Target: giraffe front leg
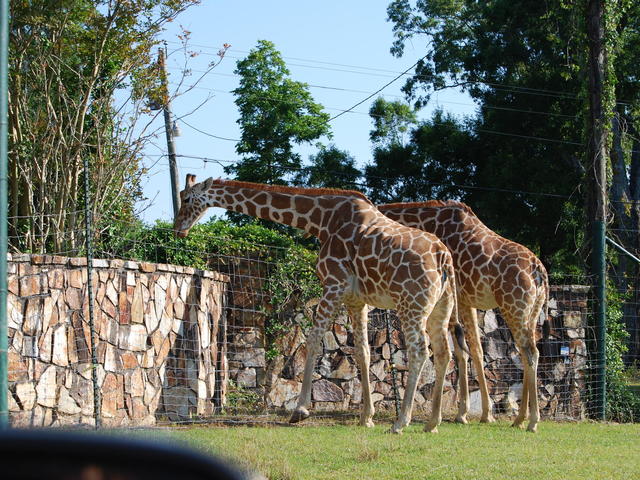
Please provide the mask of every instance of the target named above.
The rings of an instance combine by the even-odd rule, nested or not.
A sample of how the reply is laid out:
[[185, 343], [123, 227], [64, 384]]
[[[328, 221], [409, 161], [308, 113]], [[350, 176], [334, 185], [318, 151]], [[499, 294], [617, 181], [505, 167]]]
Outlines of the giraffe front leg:
[[301, 391], [299, 395], [297, 405], [289, 421], [291, 423], [297, 423], [309, 417], [309, 408], [311, 404], [312, 380], [316, 359], [321, 352], [323, 336], [331, 324], [336, 307], [336, 303], [335, 296], [330, 296], [326, 294], [319, 302], [314, 320], [314, 324], [307, 338], [307, 355]]
[[371, 391], [369, 378], [370, 352], [368, 341], [367, 326], [367, 309], [366, 305], [349, 307], [349, 313], [351, 317], [354, 330], [355, 355], [361, 375], [362, 397], [362, 409], [359, 422], [360, 426], [370, 427], [374, 426], [373, 418], [375, 411], [371, 395]]

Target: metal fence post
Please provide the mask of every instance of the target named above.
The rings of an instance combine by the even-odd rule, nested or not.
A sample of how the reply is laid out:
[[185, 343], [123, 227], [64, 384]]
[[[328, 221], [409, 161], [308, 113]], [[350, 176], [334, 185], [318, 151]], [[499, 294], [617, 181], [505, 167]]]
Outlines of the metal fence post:
[[88, 320], [90, 332], [91, 365], [94, 400], [94, 410], [95, 428], [101, 428], [101, 397], [97, 377], [97, 368], [98, 364], [96, 352], [96, 334], [94, 320], [93, 270], [92, 220], [89, 170], [89, 164], [87, 156], [83, 155], [84, 179], [85, 224], [86, 263], [87, 269], [87, 282]]
[[596, 413], [596, 418], [603, 420], [606, 418], [606, 381], [605, 377], [606, 363], [606, 293], [605, 226], [604, 221], [594, 221], [593, 248], [593, 270], [595, 274], [595, 299], [596, 303], [594, 313], [594, 326], [596, 349], [594, 357], [595, 365], [594, 377], [595, 392], [594, 405]]
[[7, 177], [8, 149], [8, 52], [9, 0], [1, 0], [0, 7], [0, 429], [4, 430], [9, 427], [8, 397], [8, 333], [7, 310], [7, 287], [8, 215], [8, 181]]
[[[393, 358], [390, 358], [390, 368], [392, 380], [392, 389], [394, 396], [396, 415], [399, 416], [401, 407], [400, 404], [400, 397], [397, 385], [396, 376], [397, 372]], [[389, 346], [391, 352], [392, 340], [392, 326], [389, 312], [385, 312], [386, 327], [387, 335], [387, 341]]]

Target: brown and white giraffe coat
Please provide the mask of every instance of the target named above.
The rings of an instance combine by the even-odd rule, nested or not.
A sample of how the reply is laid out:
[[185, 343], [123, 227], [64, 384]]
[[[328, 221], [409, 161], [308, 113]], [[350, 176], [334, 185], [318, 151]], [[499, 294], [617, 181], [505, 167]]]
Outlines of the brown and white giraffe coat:
[[318, 305], [313, 325], [307, 339], [307, 356], [301, 394], [291, 420], [295, 422], [306, 418], [311, 401], [312, 377], [315, 361], [321, 350], [322, 337], [332, 323], [334, 315], [341, 304], [346, 305], [353, 323], [356, 357], [362, 377], [363, 409], [360, 419], [360, 425], [371, 426], [374, 412], [368, 375], [370, 354], [368, 345], [366, 305], [395, 309], [400, 319], [408, 350], [409, 374], [400, 415], [392, 427], [392, 432], [398, 433], [410, 422], [412, 406], [419, 376], [427, 356], [427, 333], [431, 341], [436, 373], [432, 414], [424, 430], [436, 431], [441, 419], [441, 399], [446, 368], [451, 356], [447, 336], [450, 318], [456, 302], [453, 262], [448, 249], [433, 235], [400, 224], [381, 214], [371, 202], [359, 192], [325, 189], [304, 189], [211, 179], [195, 184], [195, 176], [187, 174], [187, 185], [181, 194], [182, 205], [173, 225], [178, 235], [184, 236], [209, 207], [219, 207], [297, 227], [317, 237], [321, 244], [317, 267], [317, 272], [323, 286], [323, 295]]
[[[536, 346], [535, 335], [536, 322], [548, 298], [548, 279], [546, 271], [540, 260], [526, 247], [501, 237], [484, 225], [467, 205], [454, 201], [430, 201], [421, 203], [400, 203], [377, 206], [381, 212], [400, 223], [434, 234], [448, 247], [453, 257], [457, 280], [458, 310], [480, 386], [482, 402], [482, 421], [492, 421], [490, 402], [484, 372], [482, 347], [480, 342], [476, 309], [488, 309], [499, 307], [512, 334], [523, 361], [524, 372], [521, 407], [513, 425], [520, 427], [530, 409], [528, 430], [535, 431], [539, 418], [537, 388], [537, 367], [539, 354]], [[466, 372], [460, 372], [461, 402], [458, 420], [465, 422], [468, 400]]]

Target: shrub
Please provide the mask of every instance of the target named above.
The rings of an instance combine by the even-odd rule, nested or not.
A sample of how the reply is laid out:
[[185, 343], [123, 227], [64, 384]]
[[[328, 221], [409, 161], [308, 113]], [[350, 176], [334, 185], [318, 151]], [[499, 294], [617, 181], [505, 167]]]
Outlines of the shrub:
[[214, 219], [193, 227], [186, 238], [175, 237], [170, 223], [159, 221], [150, 226], [141, 223], [122, 225], [112, 225], [104, 229], [98, 241], [97, 255], [160, 263], [166, 263], [205, 269], [215, 265], [231, 272], [233, 268], [229, 265], [237, 261], [238, 257], [255, 259], [262, 265], [266, 265], [264, 288], [269, 303], [261, 306], [266, 319], [265, 328], [268, 359], [280, 353], [275, 348], [275, 340], [291, 329], [296, 320], [296, 313], [311, 299], [321, 295], [321, 287], [315, 271], [317, 252], [313, 244], [298, 237], [272, 230], [256, 222], [239, 226], [224, 220]]
[[609, 285], [607, 291], [606, 334], [606, 371], [605, 375], [606, 387], [606, 416], [608, 420], [619, 422], [632, 422], [640, 420], [640, 400], [628, 386], [628, 377], [623, 360], [623, 355], [627, 350], [626, 341], [628, 334], [622, 321], [623, 314], [622, 310], [623, 300], [622, 295], [615, 291], [615, 288]]

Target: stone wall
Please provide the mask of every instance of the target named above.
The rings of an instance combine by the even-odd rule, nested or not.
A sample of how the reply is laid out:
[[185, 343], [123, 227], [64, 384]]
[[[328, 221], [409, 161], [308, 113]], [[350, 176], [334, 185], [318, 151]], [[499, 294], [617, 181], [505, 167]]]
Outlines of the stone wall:
[[[206, 416], [224, 404], [227, 378], [224, 345], [224, 305], [229, 277], [218, 273], [168, 265], [94, 259], [94, 278], [93, 282], [97, 365], [96, 372], [101, 398], [101, 417], [104, 426], [149, 425], [161, 420], [179, 421], [195, 416]], [[14, 426], [46, 426], [94, 423], [94, 407], [88, 314], [86, 262], [84, 258], [36, 255], [15, 255], [9, 259], [8, 296], [10, 419]]]
[[[300, 389], [306, 354], [306, 322], [299, 313], [296, 325], [274, 345], [281, 355], [269, 356], [264, 334], [267, 299], [262, 287], [269, 270], [267, 264], [248, 257], [231, 259], [222, 267], [226, 274], [174, 266], [111, 260], [95, 260], [94, 280], [97, 370], [103, 424], [108, 426], [147, 425], [162, 421], [181, 421], [210, 416], [223, 407], [232, 414], [237, 405], [250, 408], [293, 409]], [[11, 422], [17, 426], [93, 424], [93, 400], [88, 315], [86, 263], [82, 258], [15, 254], [9, 262], [9, 370]], [[539, 391], [542, 414], [548, 417], [582, 418], [587, 364], [586, 325], [588, 288], [573, 286], [552, 287], [548, 313], [549, 339], [540, 343]], [[340, 315], [323, 340], [323, 351], [315, 370], [312, 398], [315, 410], [344, 410], [360, 408], [361, 384], [354, 357], [353, 333], [345, 315]], [[485, 357], [485, 369], [495, 413], [515, 413], [522, 384], [522, 365], [508, 330], [497, 311], [478, 312]], [[391, 364], [395, 365], [395, 385], [402, 398], [407, 378], [407, 360], [403, 336], [392, 312], [371, 310], [369, 326], [372, 395], [377, 409], [393, 409], [395, 401]], [[429, 358], [421, 376], [416, 397], [417, 408], [429, 410], [435, 371]], [[453, 360], [447, 371], [443, 408], [450, 415], [457, 407], [456, 374]], [[471, 368], [471, 414], [481, 411], [478, 386]], [[387, 319], [392, 323], [391, 338], [387, 335]], [[540, 317], [538, 339], [542, 339]]]
[[[588, 308], [587, 304], [588, 288], [580, 286], [552, 286], [548, 312], [550, 330], [548, 339], [544, 342], [542, 331], [543, 316], [539, 319], [537, 335], [541, 355], [539, 367], [539, 396], [542, 416], [557, 418], [582, 418], [585, 413], [584, 393], [587, 364], [587, 349], [585, 336]], [[299, 325], [278, 342], [277, 346], [282, 355], [269, 362], [263, 358], [264, 348], [260, 326], [244, 326], [235, 341], [237, 345], [245, 345], [247, 362], [243, 363], [239, 356], [232, 366], [231, 374], [240, 386], [256, 391], [265, 398], [268, 408], [294, 409], [301, 384], [306, 356], [305, 329]], [[340, 410], [359, 408], [361, 400], [361, 382], [353, 355], [354, 349], [353, 336], [346, 315], [340, 315], [323, 340], [323, 352], [315, 370], [312, 397], [315, 410]], [[523, 368], [510, 333], [498, 311], [478, 312], [485, 359], [485, 371], [495, 414], [512, 414], [517, 411], [522, 385]], [[391, 363], [396, 367], [396, 386], [402, 399], [407, 379], [407, 359], [403, 336], [399, 329], [398, 321], [391, 312], [372, 310], [369, 315], [369, 341], [371, 348], [371, 362], [370, 381], [372, 385], [373, 399], [378, 409], [393, 409], [395, 400]], [[419, 382], [416, 403], [418, 408], [430, 410], [434, 373], [433, 363], [428, 359]], [[457, 409], [457, 378], [453, 359], [448, 368], [444, 391], [443, 410], [450, 415]], [[470, 414], [479, 414], [481, 409], [479, 388], [473, 370], [470, 368]], [[386, 316], [392, 322], [391, 339], [387, 339]]]

